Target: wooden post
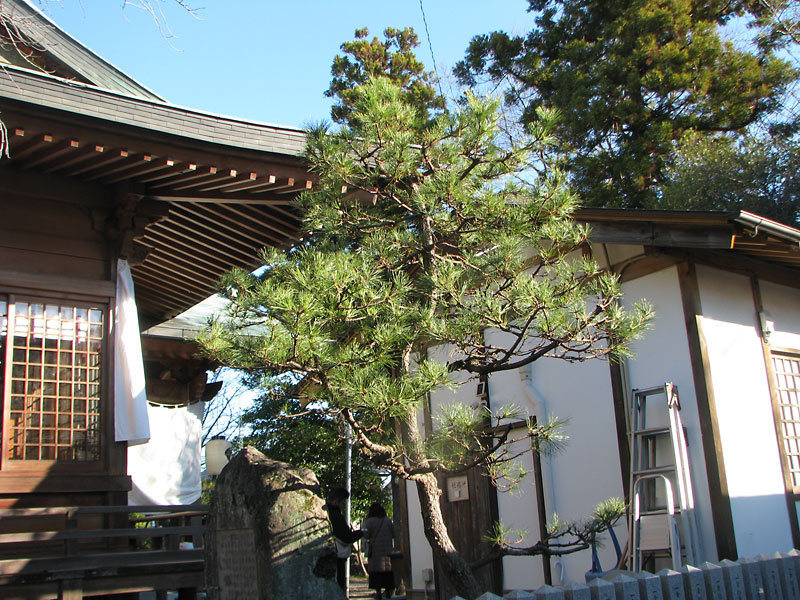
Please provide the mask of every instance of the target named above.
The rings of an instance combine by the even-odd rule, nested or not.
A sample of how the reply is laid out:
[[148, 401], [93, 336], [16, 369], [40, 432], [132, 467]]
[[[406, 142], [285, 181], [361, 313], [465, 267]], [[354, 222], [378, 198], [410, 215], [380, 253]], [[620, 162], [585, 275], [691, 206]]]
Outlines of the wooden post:
[[197, 600], [197, 590], [194, 588], [179, 588], [178, 591], [178, 600]]
[[59, 582], [58, 600], [83, 600], [82, 585], [82, 579], [66, 579]]
[[[65, 555], [69, 557], [77, 555], [77, 550], [78, 540], [71, 538], [66, 540], [65, 541]], [[78, 520], [76, 515], [71, 511], [66, 514], [66, 528], [67, 532], [74, 532], [77, 528], [77, 524]]]

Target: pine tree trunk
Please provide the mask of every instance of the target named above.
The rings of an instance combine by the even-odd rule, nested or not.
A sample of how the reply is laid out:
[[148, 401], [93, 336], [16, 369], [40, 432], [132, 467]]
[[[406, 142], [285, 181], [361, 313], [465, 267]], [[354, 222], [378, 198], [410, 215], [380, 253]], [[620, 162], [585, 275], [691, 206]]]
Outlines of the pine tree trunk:
[[[436, 477], [432, 472], [414, 476], [413, 480], [416, 484], [425, 536], [432, 550], [434, 562], [442, 571], [460, 596], [468, 600], [474, 600], [486, 591], [482, 589], [470, 566], [460, 553], [456, 550], [446, 526], [441, 508], [440, 500], [442, 493]], [[403, 441], [412, 449], [422, 445], [416, 410], [401, 425]], [[410, 351], [405, 354], [404, 367], [407, 373], [411, 371], [411, 355]], [[429, 466], [428, 460], [412, 454], [413, 459], [420, 460], [419, 466]]]
[[477, 599], [485, 590], [481, 589], [478, 581], [465, 559], [458, 553], [453, 544], [443, 518], [440, 503], [441, 491], [438, 486], [436, 478], [433, 474], [425, 474], [415, 478], [421, 509], [424, 531], [433, 553], [434, 561], [447, 577], [460, 596], [469, 600]]

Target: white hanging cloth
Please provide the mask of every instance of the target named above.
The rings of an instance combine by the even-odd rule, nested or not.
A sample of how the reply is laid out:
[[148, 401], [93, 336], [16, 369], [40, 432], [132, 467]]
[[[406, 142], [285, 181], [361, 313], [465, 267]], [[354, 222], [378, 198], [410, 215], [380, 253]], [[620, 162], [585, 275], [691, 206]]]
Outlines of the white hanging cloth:
[[132, 481], [132, 488], [128, 496], [128, 503], [132, 505], [161, 505], [190, 504], [198, 500], [201, 494], [201, 443], [204, 402], [198, 402], [189, 406], [166, 407], [149, 405], [148, 411], [152, 418], [151, 438], [149, 442], [128, 449], [128, 472]]
[[114, 329], [114, 394], [115, 416], [115, 441], [127, 441], [130, 446], [147, 442], [150, 437], [145, 381], [144, 367], [133, 280], [128, 262], [123, 259], [118, 259], [117, 266], [116, 311]]

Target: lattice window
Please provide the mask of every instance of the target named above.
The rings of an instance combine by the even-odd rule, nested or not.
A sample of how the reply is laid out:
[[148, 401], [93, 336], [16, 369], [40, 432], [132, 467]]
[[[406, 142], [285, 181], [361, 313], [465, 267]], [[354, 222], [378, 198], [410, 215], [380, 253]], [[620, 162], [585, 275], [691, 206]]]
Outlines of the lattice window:
[[796, 491], [800, 491], [800, 356], [788, 355], [773, 353], [773, 363], [778, 399], [781, 431], [783, 439], [783, 448], [787, 462], [792, 485]]
[[74, 303], [31, 301], [11, 298], [0, 300], [0, 334], [2, 375], [6, 442], [6, 459], [10, 461], [36, 460], [91, 461], [100, 459], [100, 414], [101, 410], [103, 341], [105, 309], [99, 307]]

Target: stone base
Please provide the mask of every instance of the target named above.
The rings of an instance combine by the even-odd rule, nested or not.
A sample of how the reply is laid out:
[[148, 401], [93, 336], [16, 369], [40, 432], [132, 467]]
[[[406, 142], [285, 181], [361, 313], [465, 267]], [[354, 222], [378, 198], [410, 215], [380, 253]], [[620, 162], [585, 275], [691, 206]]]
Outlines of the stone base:
[[270, 460], [253, 448], [247, 447], [231, 460], [216, 480], [206, 534], [206, 589], [209, 600], [266, 600], [276, 598], [323, 598], [327, 600], [345, 599], [343, 592], [336, 583], [336, 559], [328, 521], [316, 477], [309, 469], [296, 469], [287, 464]]

